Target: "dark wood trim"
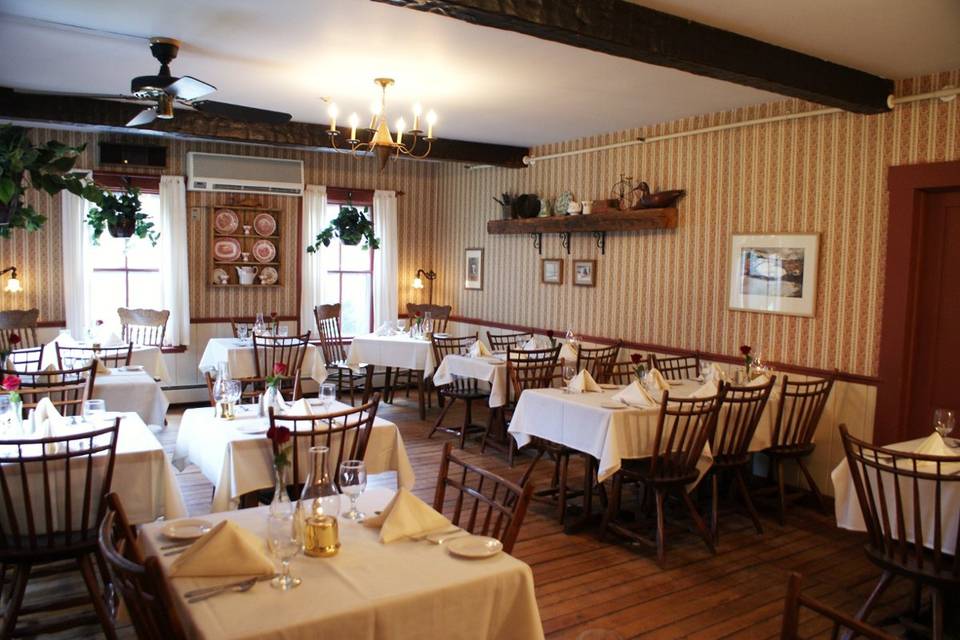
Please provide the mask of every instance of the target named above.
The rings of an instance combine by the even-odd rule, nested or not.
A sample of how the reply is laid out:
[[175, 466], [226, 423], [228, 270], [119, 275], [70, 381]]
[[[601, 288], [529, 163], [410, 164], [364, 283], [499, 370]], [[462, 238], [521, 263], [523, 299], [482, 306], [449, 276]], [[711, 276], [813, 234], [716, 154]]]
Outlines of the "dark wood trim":
[[39, 321], [37, 324], [37, 328], [66, 328], [66, 324], [65, 320], [55, 320], [53, 321]]
[[161, 348], [161, 353], [166, 354], [171, 354], [184, 353], [188, 351], [188, 347], [184, 345], [178, 345], [174, 346], [165, 346]]
[[887, 98], [895, 89], [891, 80], [738, 34], [620, 0], [429, 0], [375, 0], [386, 4], [435, 13], [474, 24], [523, 34], [550, 41], [692, 73], [864, 114], [888, 112]]
[[[289, 148], [310, 151], [331, 150], [328, 126], [299, 122], [272, 124], [239, 122], [179, 108], [174, 119], [158, 120], [146, 127], [128, 128], [124, 124], [143, 109], [142, 105], [74, 96], [37, 94], [0, 87], [0, 118], [9, 119], [25, 126], [44, 126], [53, 123], [133, 136], [161, 137], [188, 140], [206, 140]], [[494, 165], [515, 168], [524, 168], [523, 157], [529, 153], [529, 148], [447, 139], [434, 140], [428, 160], [441, 160]], [[349, 136], [348, 128], [340, 128], [342, 141]], [[357, 161], [377, 162], [372, 158]]]
[[[623, 347], [634, 350], [645, 351], [675, 355], [697, 355], [708, 360], [733, 364], [742, 364], [743, 360], [737, 356], [684, 349], [672, 346], [641, 342], [622, 341]], [[819, 377], [835, 374], [837, 380], [858, 384], [876, 386], [881, 382], [878, 378], [855, 373], [831, 371], [785, 363], [769, 362], [772, 367], [780, 371], [808, 376]], [[546, 335], [547, 328], [537, 327], [452, 315], [450, 321], [518, 332], [529, 332]], [[621, 340], [602, 336], [583, 335], [579, 337], [587, 342], [605, 345], [615, 344]], [[555, 335], [561, 335], [564, 331], [554, 328]], [[399, 317], [408, 317], [405, 313]]]
[[138, 175], [133, 173], [109, 171], [95, 170], [93, 173], [93, 179], [95, 183], [107, 189], [111, 189], [122, 190], [125, 185], [125, 179], [129, 180], [130, 185], [139, 189], [144, 193], [159, 194], [160, 176], [156, 175]]
[[874, 431], [874, 443], [887, 444], [902, 440], [907, 436], [904, 427], [909, 411], [909, 395], [912, 379], [915, 322], [918, 311], [916, 307], [916, 287], [919, 276], [919, 246], [927, 192], [960, 187], [960, 161], [889, 167], [888, 174], [889, 208], [879, 364], [879, 384]]
[[[236, 318], [232, 317], [193, 317], [189, 320], [191, 324], [209, 324], [224, 323], [228, 324]], [[298, 316], [292, 315], [278, 315], [277, 318], [280, 321], [292, 321], [294, 322], [298, 320]], [[250, 318], [251, 322], [253, 319], [251, 316]]]
[[600, 231], [639, 231], [677, 227], [677, 208], [672, 208], [608, 212], [584, 215], [557, 215], [549, 217], [537, 217], [525, 219], [500, 219], [487, 221], [487, 234], [569, 233]]
[[362, 206], [372, 206], [374, 193], [374, 190], [366, 189], [359, 189], [340, 187], [326, 187], [327, 201], [332, 204], [344, 204], [350, 201], [355, 205]]

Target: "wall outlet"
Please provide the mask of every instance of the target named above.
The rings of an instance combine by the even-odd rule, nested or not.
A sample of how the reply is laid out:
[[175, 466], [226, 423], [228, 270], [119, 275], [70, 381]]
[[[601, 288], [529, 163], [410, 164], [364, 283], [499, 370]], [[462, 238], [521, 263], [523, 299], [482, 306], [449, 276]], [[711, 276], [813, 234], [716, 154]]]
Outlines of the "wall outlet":
[[190, 209], [191, 213], [191, 219], [195, 221], [200, 220], [201, 216], [201, 207], [193, 207]]

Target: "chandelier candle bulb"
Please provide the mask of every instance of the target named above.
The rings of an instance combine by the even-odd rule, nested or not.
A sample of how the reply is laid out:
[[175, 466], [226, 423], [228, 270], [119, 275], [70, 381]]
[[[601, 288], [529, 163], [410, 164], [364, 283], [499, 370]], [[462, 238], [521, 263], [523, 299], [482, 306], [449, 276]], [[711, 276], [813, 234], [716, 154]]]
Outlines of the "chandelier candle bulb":
[[412, 133], [416, 133], [420, 132], [420, 120], [422, 112], [422, 107], [419, 102], [413, 105], [413, 112], [414, 116], [413, 127], [411, 131]]
[[356, 132], [359, 122], [359, 116], [355, 113], [351, 113], [348, 120], [351, 128], [350, 140], [353, 141], [357, 140], [357, 136]]
[[432, 139], [433, 137], [433, 128], [437, 120], [437, 114], [431, 109], [426, 116], [428, 127], [427, 138]]
[[336, 121], [338, 114], [338, 109], [335, 103], [331, 103], [328, 109], [328, 114], [330, 118], [330, 131], [335, 133], [336, 129]]
[[397, 137], [396, 140], [397, 144], [402, 144], [402, 137], [405, 130], [406, 126], [405, 120], [401, 117], [396, 122]]

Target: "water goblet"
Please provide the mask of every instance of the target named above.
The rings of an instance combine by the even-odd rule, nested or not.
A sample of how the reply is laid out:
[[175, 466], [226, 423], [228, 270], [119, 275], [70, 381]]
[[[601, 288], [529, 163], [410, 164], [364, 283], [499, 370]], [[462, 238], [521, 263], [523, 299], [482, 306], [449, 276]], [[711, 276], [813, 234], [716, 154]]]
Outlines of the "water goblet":
[[366, 488], [367, 480], [367, 473], [365, 462], [361, 460], [347, 460], [340, 463], [338, 478], [341, 491], [350, 498], [350, 509], [343, 517], [356, 521], [360, 521], [366, 516], [357, 510], [356, 502]]
[[933, 423], [935, 431], [943, 438], [947, 437], [953, 430], [955, 426], [955, 412], [951, 410], [942, 408], [934, 409], [933, 418]]
[[224, 409], [224, 414], [227, 419], [232, 419], [235, 417], [234, 412], [234, 406], [240, 401], [242, 394], [242, 386], [239, 380], [224, 380], [223, 385], [224, 391], [223, 395]]
[[237, 335], [239, 339], [242, 344], [246, 344], [249, 331], [248, 325], [244, 324], [239, 324], [237, 327]]
[[102, 421], [105, 415], [106, 411], [105, 401], [101, 399], [88, 399], [83, 402], [82, 410], [82, 414], [85, 422], [92, 424], [96, 424]]
[[564, 385], [564, 392], [569, 394], [569, 385], [572, 380], [575, 376], [575, 368], [571, 365], [564, 365], [562, 368], [562, 377]]
[[331, 383], [325, 383], [320, 385], [319, 397], [321, 405], [324, 409], [328, 409], [336, 399], [336, 385]]
[[282, 591], [293, 589], [301, 584], [303, 580], [290, 575], [290, 562], [301, 549], [302, 542], [301, 535], [301, 528], [297, 525], [295, 513], [287, 513], [269, 514], [267, 525], [267, 545], [271, 553], [281, 563], [281, 574], [271, 579], [271, 586]]

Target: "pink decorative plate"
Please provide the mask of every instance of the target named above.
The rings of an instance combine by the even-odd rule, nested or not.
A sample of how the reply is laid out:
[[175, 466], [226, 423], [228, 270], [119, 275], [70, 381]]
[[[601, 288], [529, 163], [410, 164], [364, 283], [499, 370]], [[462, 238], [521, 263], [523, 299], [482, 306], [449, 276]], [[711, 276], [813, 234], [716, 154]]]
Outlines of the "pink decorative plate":
[[268, 240], [261, 239], [256, 241], [253, 245], [251, 251], [258, 262], [265, 263], [273, 261], [276, 256], [276, 248], [272, 242]]
[[239, 217], [233, 210], [227, 209], [219, 209], [215, 211], [214, 225], [216, 232], [224, 234], [232, 234], [239, 228]]
[[213, 250], [214, 259], [221, 262], [228, 262], [235, 261], [241, 256], [241, 246], [239, 241], [235, 238], [217, 238], [214, 243]]
[[261, 236], [269, 236], [274, 235], [277, 225], [275, 218], [269, 214], [265, 213], [259, 213], [254, 219], [253, 225], [257, 234]]

